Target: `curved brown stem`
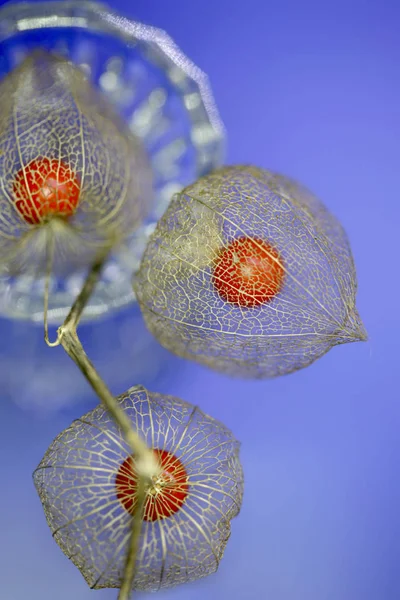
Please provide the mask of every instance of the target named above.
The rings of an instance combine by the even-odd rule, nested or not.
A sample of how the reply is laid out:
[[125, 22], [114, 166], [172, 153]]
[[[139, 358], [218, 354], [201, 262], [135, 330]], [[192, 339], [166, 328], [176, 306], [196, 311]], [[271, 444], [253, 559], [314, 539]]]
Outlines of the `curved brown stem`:
[[104, 256], [94, 263], [81, 290], [63, 324], [58, 330], [58, 342], [76, 364], [114, 420], [120, 428], [125, 439], [136, 458], [135, 462], [138, 476], [138, 482], [137, 499], [132, 520], [132, 529], [126, 559], [124, 574], [121, 584], [118, 600], [128, 600], [131, 594], [135, 573], [135, 568], [147, 490], [153, 478], [158, 475], [160, 468], [155, 455], [132, 427], [131, 422], [124, 412], [119, 406], [115, 398], [96, 370], [94, 366], [86, 354], [77, 334], [77, 327], [83, 311], [97, 283], [107, 256]]

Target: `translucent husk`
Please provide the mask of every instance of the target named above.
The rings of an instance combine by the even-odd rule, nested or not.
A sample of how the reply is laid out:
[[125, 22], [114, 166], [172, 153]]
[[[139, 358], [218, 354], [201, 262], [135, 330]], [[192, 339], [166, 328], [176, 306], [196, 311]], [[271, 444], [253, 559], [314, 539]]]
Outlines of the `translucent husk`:
[[[198, 408], [177, 398], [149, 392], [140, 385], [129, 390], [118, 398], [118, 406], [149, 447], [165, 450], [178, 457], [187, 472], [188, 494], [183, 505], [172, 515], [152, 521], [147, 520], [142, 523], [138, 553], [132, 589], [151, 591], [184, 583], [208, 575], [217, 569], [230, 535], [230, 520], [239, 513], [243, 492], [243, 475], [239, 457], [239, 444], [225, 426], [205, 414]], [[130, 453], [130, 449], [119, 429], [103, 407], [99, 406], [74, 422], [53, 441], [35, 472], [34, 480], [45, 510], [46, 518], [56, 540], [63, 551], [74, 563], [92, 588], [119, 588], [130, 533], [131, 517], [116, 496], [115, 478], [120, 466]]]
[[[38, 49], [0, 82], [0, 100], [2, 108], [0, 118], [0, 239], [1, 269], [8, 274], [31, 271], [36, 274], [46, 270], [48, 239], [54, 240], [52, 272], [64, 274], [80, 267], [88, 267], [105, 248], [118, 244], [138, 227], [149, 210], [152, 197], [152, 180], [147, 158], [139, 142], [77, 67], [66, 60]], [[80, 183], [79, 202], [72, 216], [67, 219], [61, 218], [41, 219], [38, 224], [27, 223], [17, 206], [17, 200], [21, 193], [20, 188], [26, 188], [30, 163], [44, 158], [66, 164]], [[32, 175], [40, 186], [40, 172]], [[22, 172], [23, 177], [18, 180], [16, 175]]]
[[[217, 170], [184, 189], [174, 197], [150, 238], [134, 283], [134, 288], [148, 328], [162, 345], [178, 355], [197, 361], [219, 371], [235, 376], [261, 378], [282, 375], [307, 366], [337, 344], [366, 339], [366, 334], [355, 307], [357, 284], [354, 264], [347, 236], [340, 223], [311, 193], [288, 178], [250, 166], [231, 166]], [[283, 287], [271, 301], [255, 307], [238, 306], [221, 298], [213, 282], [214, 265], [221, 250], [238, 237], [260, 238], [278, 250], [284, 269]]]

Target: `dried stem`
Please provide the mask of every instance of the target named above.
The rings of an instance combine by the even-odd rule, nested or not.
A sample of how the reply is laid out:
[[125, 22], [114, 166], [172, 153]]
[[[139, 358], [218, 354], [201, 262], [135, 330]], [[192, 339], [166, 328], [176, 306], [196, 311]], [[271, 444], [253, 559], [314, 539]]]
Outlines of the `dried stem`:
[[134, 513], [132, 518], [131, 531], [128, 550], [127, 552], [123, 579], [117, 600], [127, 600], [129, 597], [132, 589], [135, 572], [136, 557], [137, 557], [139, 542], [145, 507], [145, 502], [147, 497], [146, 493], [147, 489], [145, 477], [138, 478], [137, 491], [138, 502], [134, 509]]
[[115, 421], [120, 428], [125, 439], [135, 456], [135, 462], [138, 478], [137, 499], [132, 520], [132, 529], [126, 559], [124, 574], [119, 594], [117, 600], [128, 600], [131, 594], [135, 571], [135, 566], [142, 523], [147, 488], [151, 483], [153, 477], [158, 475], [160, 468], [154, 454], [132, 427], [129, 419], [116, 401], [113, 395], [97, 372], [94, 366], [86, 354], [80, 341], [76, 329], [83, 311], [95, 287], [108, 254], [95, 261], [81, 291], [74, 303], [62, 326], [58, 330], [58, 342], [77, 365]]

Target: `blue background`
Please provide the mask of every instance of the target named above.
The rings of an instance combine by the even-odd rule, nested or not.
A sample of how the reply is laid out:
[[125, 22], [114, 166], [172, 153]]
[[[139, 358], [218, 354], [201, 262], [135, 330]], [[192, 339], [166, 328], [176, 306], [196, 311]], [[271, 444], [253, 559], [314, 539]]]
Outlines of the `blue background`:
[[[189, 56], [209, 74], [229, 138], [228, 162], [252, 162], [297, 178], [313, 190], [342, 221], [350, 237], [359, 276], [358, 306], [371, 341], [337, 347], [308, 369], [280, 379], [261, 382], [235, 381], [177, 359], [168, 359], [168, 369], [151, 382], [151, 389], [184, 397], [226, 423], [241, 441], [246, 485], [242, 514], [233, 522], [232, 535], [218, 573], [199, 582], [158, 594], [160, 599], [297, 600], [398, 600], [400, 596], [399, 562], [400, 546], [400, 439], [398, 341], [400, 333], [399, 302], [399, 180], [400, 138], [399, 23], [400, 10], [396, 1], [362, 1], [206, 0], [114, 0], [111, 5], [126, 15], [166, 29]], [[0, 600], [87, 600], [116, 600], [115, 590], [91, 592], [73, 565], [66, 559], [51, 538], [30, 476], [53, 437], [95, 403], [89, 387], [77, 404], [52, 413], [21, 408], [12, 388], [3, 391], [0, 406], [0, 476]], [[140, 381], [122, 381], [116, 392]], [[0, 336], [9, 335], [10, 329], [3, 323]], [[100, 326], [106, 343], [108, 322]], [[14, 369], [17, 380], [20, 366], [15, 361]]]

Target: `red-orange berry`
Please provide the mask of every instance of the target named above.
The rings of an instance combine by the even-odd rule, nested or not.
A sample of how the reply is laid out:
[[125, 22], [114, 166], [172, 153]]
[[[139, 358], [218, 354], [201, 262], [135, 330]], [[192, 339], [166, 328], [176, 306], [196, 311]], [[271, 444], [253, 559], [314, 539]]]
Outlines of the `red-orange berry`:
[[68, 218], [74, 213], [79, 202], [80, 188], [80, 179], [71, 169], [68, 164], [58, 159], [52, 159], [41, 157], [33, 160], [17, 173], [14, 182], [13, 189], [16, 208], [25, 222], [35, 225], [48, 221], [52, 217]]
[[[183, 505], [188, 494], [189, 489], [187, 472], [182, 463], [176, 456], [165, 450], [153, 449], [161, 465], [161, 472], [148, 491], [144, 511], [144, 521], [154, 521], [166, 518], [178, 512]], [[137, 483], [137, 475], [133, 457], [129, 456], [120, 466], [117, 473], [115, 483], [117, 497], [127, 512], [133, 514], [136, 503]]]
[[285, 271], [278, 251], [266, 241], [258, 238], [240, 237], [221, 249], [215, 261], [213, 275], [213, 284], [221, 298], [226, 301], [242, 307], [256, 307], [272, 300], [281, 289], [283, 284]]

